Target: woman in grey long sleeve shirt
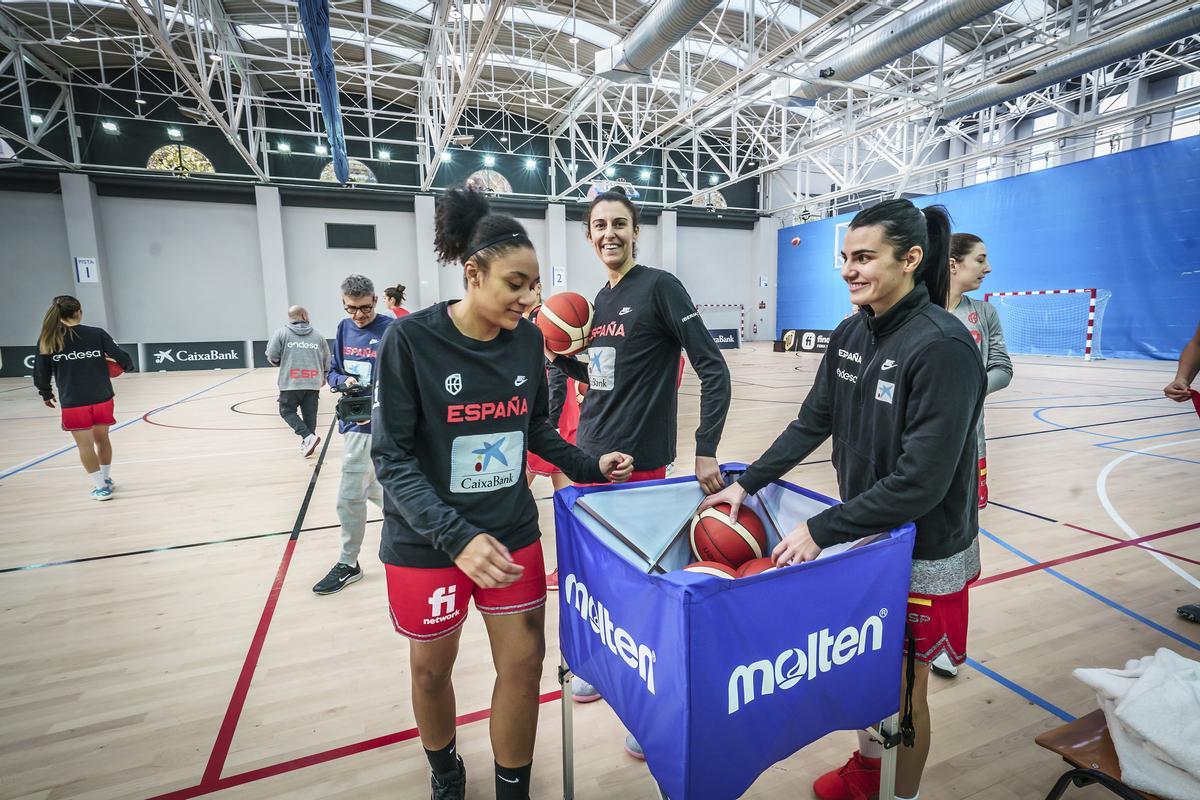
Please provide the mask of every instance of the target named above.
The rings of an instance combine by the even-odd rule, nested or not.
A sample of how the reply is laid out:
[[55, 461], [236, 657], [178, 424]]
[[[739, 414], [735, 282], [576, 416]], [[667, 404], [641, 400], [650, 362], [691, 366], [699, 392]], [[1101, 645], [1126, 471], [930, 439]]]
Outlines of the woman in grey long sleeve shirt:
[[[1006, 348], [999, 316], [993, 305], [968, 297], [965, 293], [979, 289], [983, 280], [991, 271], [985, 244], [978, 236], [968, 233], [956, 233], [951, 237], [950, 260], [951, 286], [946, 308], [961, 320], [980, 349], [987, 376], [987, 394], [993, 393], [1008, 386], [1013, 376], [1013, 365]], [[986, 452], [986, 444], [983, 415], [981, 414], [977, 429], [980, 478], [979, 483], [979, 507], [984, 508], [988, 502]]]

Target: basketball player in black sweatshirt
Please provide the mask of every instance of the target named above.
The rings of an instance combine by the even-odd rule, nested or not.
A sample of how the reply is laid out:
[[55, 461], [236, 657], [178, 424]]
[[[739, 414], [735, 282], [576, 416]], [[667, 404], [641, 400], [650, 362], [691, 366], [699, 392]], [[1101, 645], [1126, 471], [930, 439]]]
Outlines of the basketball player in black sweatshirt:
[[523, 318], [533, 304], [540, 277], [537, 258], [523, 227], [511, 217], [489, 213], [487, 200], [478, 193], [451, 190], [437, 204], [435, 242], [441, 260], [463, 263], [467, 293], [463, 300], [436, 304], [395, 322], [384, 335], [377, 360], [372, 456], [385, 497], [385, 518], [380, 553], [385, 566], [392, 619], [396, 630], [410, 639], [413, 709], [431, 767], [433, 800], [459, 800], [465, 793], [465, 769], [455, 751], [455, 702], [451, 677], [470, 597], [486, 620], [497, 676], [492, 702], [491, 730], [498, 800], [527, 800], [539, 704], [539, 687], [545, 649], [544, 614], [546, 591], [536, 506], [525, 479], [526, 448], [563, 469], [574, 481], [627, 480], [633, 467], [632, 457], [614, 451], [597, 458], [565, 442], [549, 422], [543, 338], [535, 325]]
[[110, 426], [114, 424], [114, 395], [109, 368], [110, 360], [126, 372], [134, 370], [132, 358], [116, 345], [110, 335], [103, 329], [82, 324], [83, 314], [80, 302], [72, 296], [63, 295], [55, 297], [43, 320], [34, 370], [34, 382], [46, 407], [55, 408], [55, 399], [51, 379], [57, 384], [63, 430], [70, 432], [75, 440], [83, 466], [93, 485], [90, 498], [101, 501], [112, 499], [114, 487], [110, 474], [112, 448], [108, 433]]

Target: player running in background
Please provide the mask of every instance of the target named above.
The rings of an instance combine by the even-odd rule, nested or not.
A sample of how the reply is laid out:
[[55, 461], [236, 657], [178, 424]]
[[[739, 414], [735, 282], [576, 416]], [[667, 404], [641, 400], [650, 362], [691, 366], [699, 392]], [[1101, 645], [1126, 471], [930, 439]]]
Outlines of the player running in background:
[[[927, 664], [945, 650], [956, 666], [966, 658], [968, 585], [979, 573], [976, 425], [985, 397], [986, 378], [976, 344], [961, 323], [945, 310], [948, 287], [949, 217], [939, 206], [921, 210], [904, 198], [867, 208], [852, 219], [843, 246], [841, 275], [849, 286], [851, 302], [862, 309], [836, 328], [799, 416], [731, 487], [706, 499], [701, 508], [730, 502], [732, 520], [744, 499], [785, 474], [832, 435], [833, 459], [842, 502], [821, 512], [789, 532], [772, 553], [778, 567], [811, 560], [825, 547], [916, 522], [908, 615], [918, 663]], [[844, 766], [819, 778], [812, 787], [820, 800], [863, 800], [879, 791], [882, 746], [860, 731], [858, 749]], [[916, 741], [898, 752], [896, 791], [898, 800], [916, 799], [930, 743], [927, 669], [917, 669], [911, 690]]]
[[116, 345], [110, 335], [103, 329], [82, 324], [83, 314], [80, 302], [72, 296], [63, 295], [55, 297], [43, 320], [34, 370], [34, 383], [46, 407], [55, 408], [55, 399], [51, 379], [58, 388], [63, 430], [70, 432], [77, 446], [81, 462], [92, 483], [91, 498], [102, 502], [112, 498], [115, 485], [111, 477], [112, 448], [108, 428], [114, 424], [114, 395], [109, 366], [110, 361], [126, 372], [135, 369], [131, 357]]
[[546, 590], [537, 508], [524, 476], [526, 449], [559, 466], [575, 481], [627, 480], [633, 469], [632, 457], [613, 451], [597, 458], [565, 442], [549, 423], [542, 333], [522, 316], [531, 308], [540, 278], [538, 261], [526, 232], [513, 217], [491, 213], [483, 195], [452, 189], [438, 201], [434, 244], [442, 261], [462, 263], [467, 291], [463, 300], [435, 304], [390, 327], [382, 343], [376, 387], [372, 457], [385, 494], [385, 519], [380, 554], [385, 566], [392, 619], [396, 630], [409, 639], [413, 710], [431, 768], [433, 800], [460, 800], [465, 795], [465, 771], [455, 746], [455, 697], [451, 679], [469, 599], [473, 597], [487, 628], [497, 674], [490, 717], [497, 800], [527, 800], [538, 715], [540, 682], [545, 654], [544, 609]]

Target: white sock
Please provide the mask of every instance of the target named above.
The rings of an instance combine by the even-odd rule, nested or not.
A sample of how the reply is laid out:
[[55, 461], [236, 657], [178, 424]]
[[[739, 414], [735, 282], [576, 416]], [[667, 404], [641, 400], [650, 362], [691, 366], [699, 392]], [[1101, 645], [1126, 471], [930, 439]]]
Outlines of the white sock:
[[102, 464], [100, 467], [100, 471], [104, 479], [107, 480], [110, 478], [110, 473], [111, 465]]
[[883, 748], [882, 744], [874, 739], [865, 731], [858, 731], [858, 748], [861, 755], [866, 758], [879, 759], [883, 756]]
[[902, 797], [898, 795], [895, 795], [895, 800], [919, 800], [919, 791], [918, 793], [909, 798]]
[[95, 471], [97, 472], [87, 474], [96, 488], [104, 488], [105, 486], [104, 479], [102, 471]]

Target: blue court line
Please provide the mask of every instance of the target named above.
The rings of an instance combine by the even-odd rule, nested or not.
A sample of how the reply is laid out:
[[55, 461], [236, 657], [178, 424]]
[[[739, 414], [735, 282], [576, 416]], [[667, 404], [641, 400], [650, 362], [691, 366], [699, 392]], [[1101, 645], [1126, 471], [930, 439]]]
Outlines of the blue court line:
[[1115, 440], [1122, 438], [1118, 437], [1086, 430], [1079, 427], [1068, 426], [1046, 419], [1042, 415], [1043, 412], [1064, 407], [1058, 406], [1048, 406], [1037, 409], [1033, 414], [1034, 418], [1043, 423], [1051, 426], [1057, 429], [1069, 429], [1089, 435]]
[[[1006, 400], [992, 401], [985, 404], [986, 407], [1025, 402], [1039, 403], [1043, 403], [1048, 400], [1058, 400], [1080, 398], [1094, 397], [1094, 394], [1077, 394], [1076, 395], [1046, 396], [1010, 399]], [[1144, 402], [1155, 399], [1161, 399], [1157, 396], [1148, 398], [1142, 397], [1136, 399], [1100, 404], [1101, 405], [1107, 405], [1123, 403]]]
[[[1040, 571], [1050, 575], [1112, 608], [1136, 620], [1166, 636], [1194, 650], [1200, 651], [1200, 643], [1187, 638], [1131, 610], [1111, 599], [1077, 582], [1052, 568], [1046, 568]], [[1006, 542], [997, 536], [980, 527], [980, 533], [995, 543], [1031, 564], [1038, 564], [1042, 562]]]
[[1134, 453], [1142, 456], [1170, 460], [1183, 463], [1196, 464], [1200, 464], [1200, 461], [1174, 456], [1170, 456], [1159, 453], [1150, 453], [1139, 450], [1130, 450], [1116, 446], [1119, 442], [1115, 443], [1099, 443], [1094, 446], [1126, 453]]
[[1036, 694], [967, 656], [966, 663], [971, 667], [1034, 704], [1055, 715], [1066, 722], [1072, 722], [1077, 718]]
[[[1125, 443], [1165, 437], [1178, 435], [1200, 431], [1200, 428], [1188, 429], [1144, 436], [1124, 438], [1112, 444], [1125, 444]], [[1104, 447], [1109, 445], [1101, 443], [1095, 446]]]
[[[157, 413], [187, 401], [249, 373], [248, 370], [180, 399], [159, 407], [114, 426], [109, 430], [117, 431], [141, 421], [143, 417]], [[67, 452], [76, 449], [76, 445], [71, 444], [34, 460], [20, 465], [0, 474], [0, 480], [10, 477]]]

